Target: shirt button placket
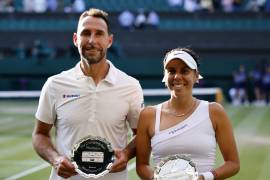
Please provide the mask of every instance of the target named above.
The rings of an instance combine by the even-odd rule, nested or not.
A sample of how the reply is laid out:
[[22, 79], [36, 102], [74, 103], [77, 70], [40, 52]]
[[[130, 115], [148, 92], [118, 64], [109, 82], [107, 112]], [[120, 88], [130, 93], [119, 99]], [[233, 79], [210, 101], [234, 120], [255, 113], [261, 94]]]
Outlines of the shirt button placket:
[[96, 90], [95, 90], [92, 95], [91, 99], [90, 100], [90, 113], [88, 121], [93, 121], [91, 122], [95, 121], [96, 115], [96, 111], [97, 99]]

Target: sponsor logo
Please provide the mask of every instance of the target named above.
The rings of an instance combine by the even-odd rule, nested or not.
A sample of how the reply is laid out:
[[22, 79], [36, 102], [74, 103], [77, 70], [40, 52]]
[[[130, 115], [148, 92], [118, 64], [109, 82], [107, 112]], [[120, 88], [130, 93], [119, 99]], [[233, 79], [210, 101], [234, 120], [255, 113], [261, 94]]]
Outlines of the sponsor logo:
[[62, 97], [65, 98], [77, 98], [81, 96], [78, 94], [63, 94]]
[[170, 131], [169, 130], [169, 135], [172, 135], [181, 130], [187, 127], [189, 125], [186, 124], [182, 126], [181, 126], [178, 128], [174, 129]]

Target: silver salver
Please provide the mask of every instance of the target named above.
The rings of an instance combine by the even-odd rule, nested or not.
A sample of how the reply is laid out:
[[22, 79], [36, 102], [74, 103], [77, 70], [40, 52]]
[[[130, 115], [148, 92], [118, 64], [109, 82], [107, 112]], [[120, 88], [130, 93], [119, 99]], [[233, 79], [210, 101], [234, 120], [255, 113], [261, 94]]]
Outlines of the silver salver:
[[197, 180], [198, 178], [198, 173], [196, 169], [195, 163], [188, 157], [184, 155], [178, 154], [174, 155], [172, 155], [168, 156], [160, 161], [155, 167], [154, 172], [154, 180]]
[[96, 136], [88, 136], [79, 140], [74, 146], [72, 150], [72, 155], [71, 160], [75, 167], [76, 172], [80, 175], [86, 178], [98, 178], [103, 176], [109, 173], [115, 158], [114, 154], [114, 150], [112, 148], [111, 144], [104, 138]]

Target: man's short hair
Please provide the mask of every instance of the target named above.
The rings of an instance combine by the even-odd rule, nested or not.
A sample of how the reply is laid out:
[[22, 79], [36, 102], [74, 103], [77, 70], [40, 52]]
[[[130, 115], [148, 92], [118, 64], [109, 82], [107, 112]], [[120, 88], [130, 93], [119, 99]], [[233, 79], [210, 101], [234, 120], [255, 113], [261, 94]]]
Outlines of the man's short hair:
[[89, 10], [84, 11], [81, 15], [79, 19], [79, 23], [84, 17], [90, 16], [103, 19], [105, 22], [107, 26], [108, 33], [110, 32], [109, 23], [108, 13], [102, 10], [94, 8], [90, 8]]

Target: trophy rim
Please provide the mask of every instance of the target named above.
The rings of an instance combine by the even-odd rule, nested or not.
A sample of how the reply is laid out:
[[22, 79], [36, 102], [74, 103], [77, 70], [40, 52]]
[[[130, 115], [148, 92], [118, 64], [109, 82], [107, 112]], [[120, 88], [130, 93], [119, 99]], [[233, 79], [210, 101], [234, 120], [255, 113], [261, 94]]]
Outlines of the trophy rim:
[[94, 140], [103, 142], [106, 146], [108, 150], [109, 153], [114, 153], [111, 143], [104, 138], [99, 136], [95, 136], [89, 135], [85, 137], [78, 140], [73, 147], [71, 155], [71, 161], [72, 163], [75, 167], [75, 171], [80, 175], [86, 178], [98, 178], [103, 176], [109, 173], [109, 171], [113, 164], [113, 162], [115, 159], [115, 155], [113, 154], [111, 158], [110, 159], [110, 163], [108, 163], [104, 171], [101, 172], [97, 174], [91, 173], [86, 173], [82, 171], [79, 169], [79, 165], [77, 163], [74, 159], [75, 155], [75, 153], [78, 149], [80, 146], [80, 144], [88, 140]]
[[74, 164], [75, 168], [75, 171], [79, 174], [85, 178], [95, 178], [95, 179], [103, 176], [109, 173], [109, 169], [111, 168], [113, 164], [112, 162], [107, 165], [106, 170], [102, 172], [97, 174], [89, 173], [89, 174], [84, 172], [79, 169], [77, 163], [74, 161], [71, 163]]
[[158, 162], [154, 169], [154, 178], [155, 180], [159, 180], [159, 177], [158, 177], [161, 170], [164, 165], [169, 161], [177, 159], [181, 159], [187, 161], [189, 165], [193, 168], [194, 168], [194, 173], [191, 175], [196, 177], [198, 176], [198, 172], [196, 166], [196, 165], [192, 160], [191, 158], [186, 155], [182, 154], [172, 154], [174, 155], [169, 155], [164, 158], [163, 157], [159, 163]]

